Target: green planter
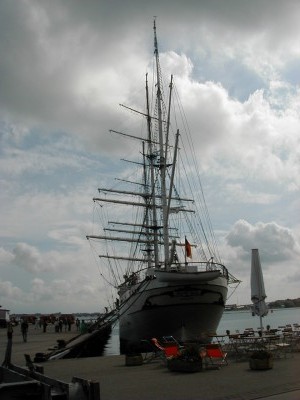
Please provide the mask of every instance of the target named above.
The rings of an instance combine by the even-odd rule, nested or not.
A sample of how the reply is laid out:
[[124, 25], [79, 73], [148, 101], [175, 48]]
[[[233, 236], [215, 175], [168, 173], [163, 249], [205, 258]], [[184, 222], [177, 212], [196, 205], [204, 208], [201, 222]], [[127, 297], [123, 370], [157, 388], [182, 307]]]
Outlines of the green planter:
[[194, 360], [196, 361], [178, 359], [174, 358], [175, 359], [169, 359], [167, 362], [167, 366], [170, 371], [179, 372], [186, 372], [190, 373], [194, 372], [198, 372], [202, 370], [202, 361], [200, 360]]
[[250, 365], [250, 369], [255, 370], [263, 370], [272, 369], [273, 367], [273, 359], [260, 360], [258, 359], [250, 359], [249, 363]]
[[251, 356], [249, 360], [249, 363], [250, 369], [255, 370], [263, 370], [272, 369], [273, 367], [273, 358], [272, 354], [266, 351], [262, 350], [260, 351], [254, 352]]
[[126, 355], [125, 358], [125, 365], [128, 366], [135, 366], [142, 365], [143, 363], [143, 358], [141, 354], [136, 354], [132, 355]]

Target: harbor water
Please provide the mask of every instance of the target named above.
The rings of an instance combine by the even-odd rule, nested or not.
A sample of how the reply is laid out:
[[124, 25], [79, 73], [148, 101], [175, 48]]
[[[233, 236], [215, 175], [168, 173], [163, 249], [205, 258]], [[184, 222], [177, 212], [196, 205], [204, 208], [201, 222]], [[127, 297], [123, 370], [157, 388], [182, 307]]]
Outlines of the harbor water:
[[[243, 332], [247, 328], [252, 328], [256, 331], [260, 326], [260, 321], [258, 316], [252, 316], [251, 311], [225, 311], [218, 327], [218, 334], [225, 334], [228, 329], [231, 333], [235, 333], [236, 331]], [[296, 323], [300, 324], [300, 308], [283, 308], [279, 309], [269, 310], [268, 316], [263, 317], [263, 327], [266, 328], [268, 324], [272, 328], [277, 328], [280, 326], [284, 326], [288, 324], [292, 324]]]
[[[251, 311], [228, 311], [224, 312], [217, 331], [218, 334], [225, 334], [228, 329], [232, 334], [237, 331], [242, 332], [247, 328], [252, 328], [256, 331], [259, 326], [259, 316], [252, 316]], [[282, 308], [280, 309], [270, 310], [267, 316], [263, 317], [263, 326], [266, 328], [268, 324], [272, 328], [278, 328], [278, 327], [296, 323], [300, 324], [300, 308]], [[110, 337], [105, 348], [104, 355], [120, 355], [119, 340], [119, 328], [117, 323], [113, 329]]]

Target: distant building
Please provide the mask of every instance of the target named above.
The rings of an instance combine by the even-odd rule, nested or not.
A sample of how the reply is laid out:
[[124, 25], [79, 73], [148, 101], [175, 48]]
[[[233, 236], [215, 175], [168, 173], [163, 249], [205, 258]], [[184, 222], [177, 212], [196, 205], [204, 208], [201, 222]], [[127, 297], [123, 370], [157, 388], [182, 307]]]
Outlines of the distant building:
[[0, 308], [0, 328], [6, 328], [7, 324], [7, 323], [9, 320], [9, 311], [11, 310], [3, 309], [1, 305]]
[[237, 310], [237, 305], [235, 304], [227, 304], [229, 305], [225, 305], [225, 311], [230, 311]]

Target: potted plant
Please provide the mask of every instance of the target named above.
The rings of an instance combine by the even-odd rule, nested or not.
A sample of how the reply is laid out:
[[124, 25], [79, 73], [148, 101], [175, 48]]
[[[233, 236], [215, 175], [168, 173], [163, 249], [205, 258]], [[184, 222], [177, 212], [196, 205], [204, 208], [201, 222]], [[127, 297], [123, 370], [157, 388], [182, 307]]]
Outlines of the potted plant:
[[131, 348], [130, 347], [125, 355], [125, 365], [128, 366], [135, 366], [142, 365], [143, 363], [143, 359], [142, 355], [136, 348], [132, 347]]
[[167, 359], [167, 366], [170, 371], [183, 372], [197, 372], [202, 370], [202, 360], [198, 346], [194, 345], [186, 345], [186, 347], [179, 352], [176, 356], [171, 357]]
[[130, 353], [125, 355], [125, 365], [128, 366], [135, 366], [142, 365], [143, 363], [143, 358], [141, 353]]
[[265, 350], [258, 350], [253, 352], [250, 356], [249, 365], [250, 365], [250, 369], [255, 370], [261, 370], [272, 369], [273, 367], [273, 355], [269, 352]]

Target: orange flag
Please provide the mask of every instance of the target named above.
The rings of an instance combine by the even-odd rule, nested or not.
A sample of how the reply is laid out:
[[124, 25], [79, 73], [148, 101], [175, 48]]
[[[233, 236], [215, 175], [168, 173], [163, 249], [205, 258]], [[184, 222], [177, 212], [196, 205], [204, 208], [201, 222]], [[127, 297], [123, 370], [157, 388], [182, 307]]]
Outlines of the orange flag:
[[185, 245], [186, 257], [191, 258], [192, 258], [192, 255], [191, 246], [187, 239], [185, 237]]

